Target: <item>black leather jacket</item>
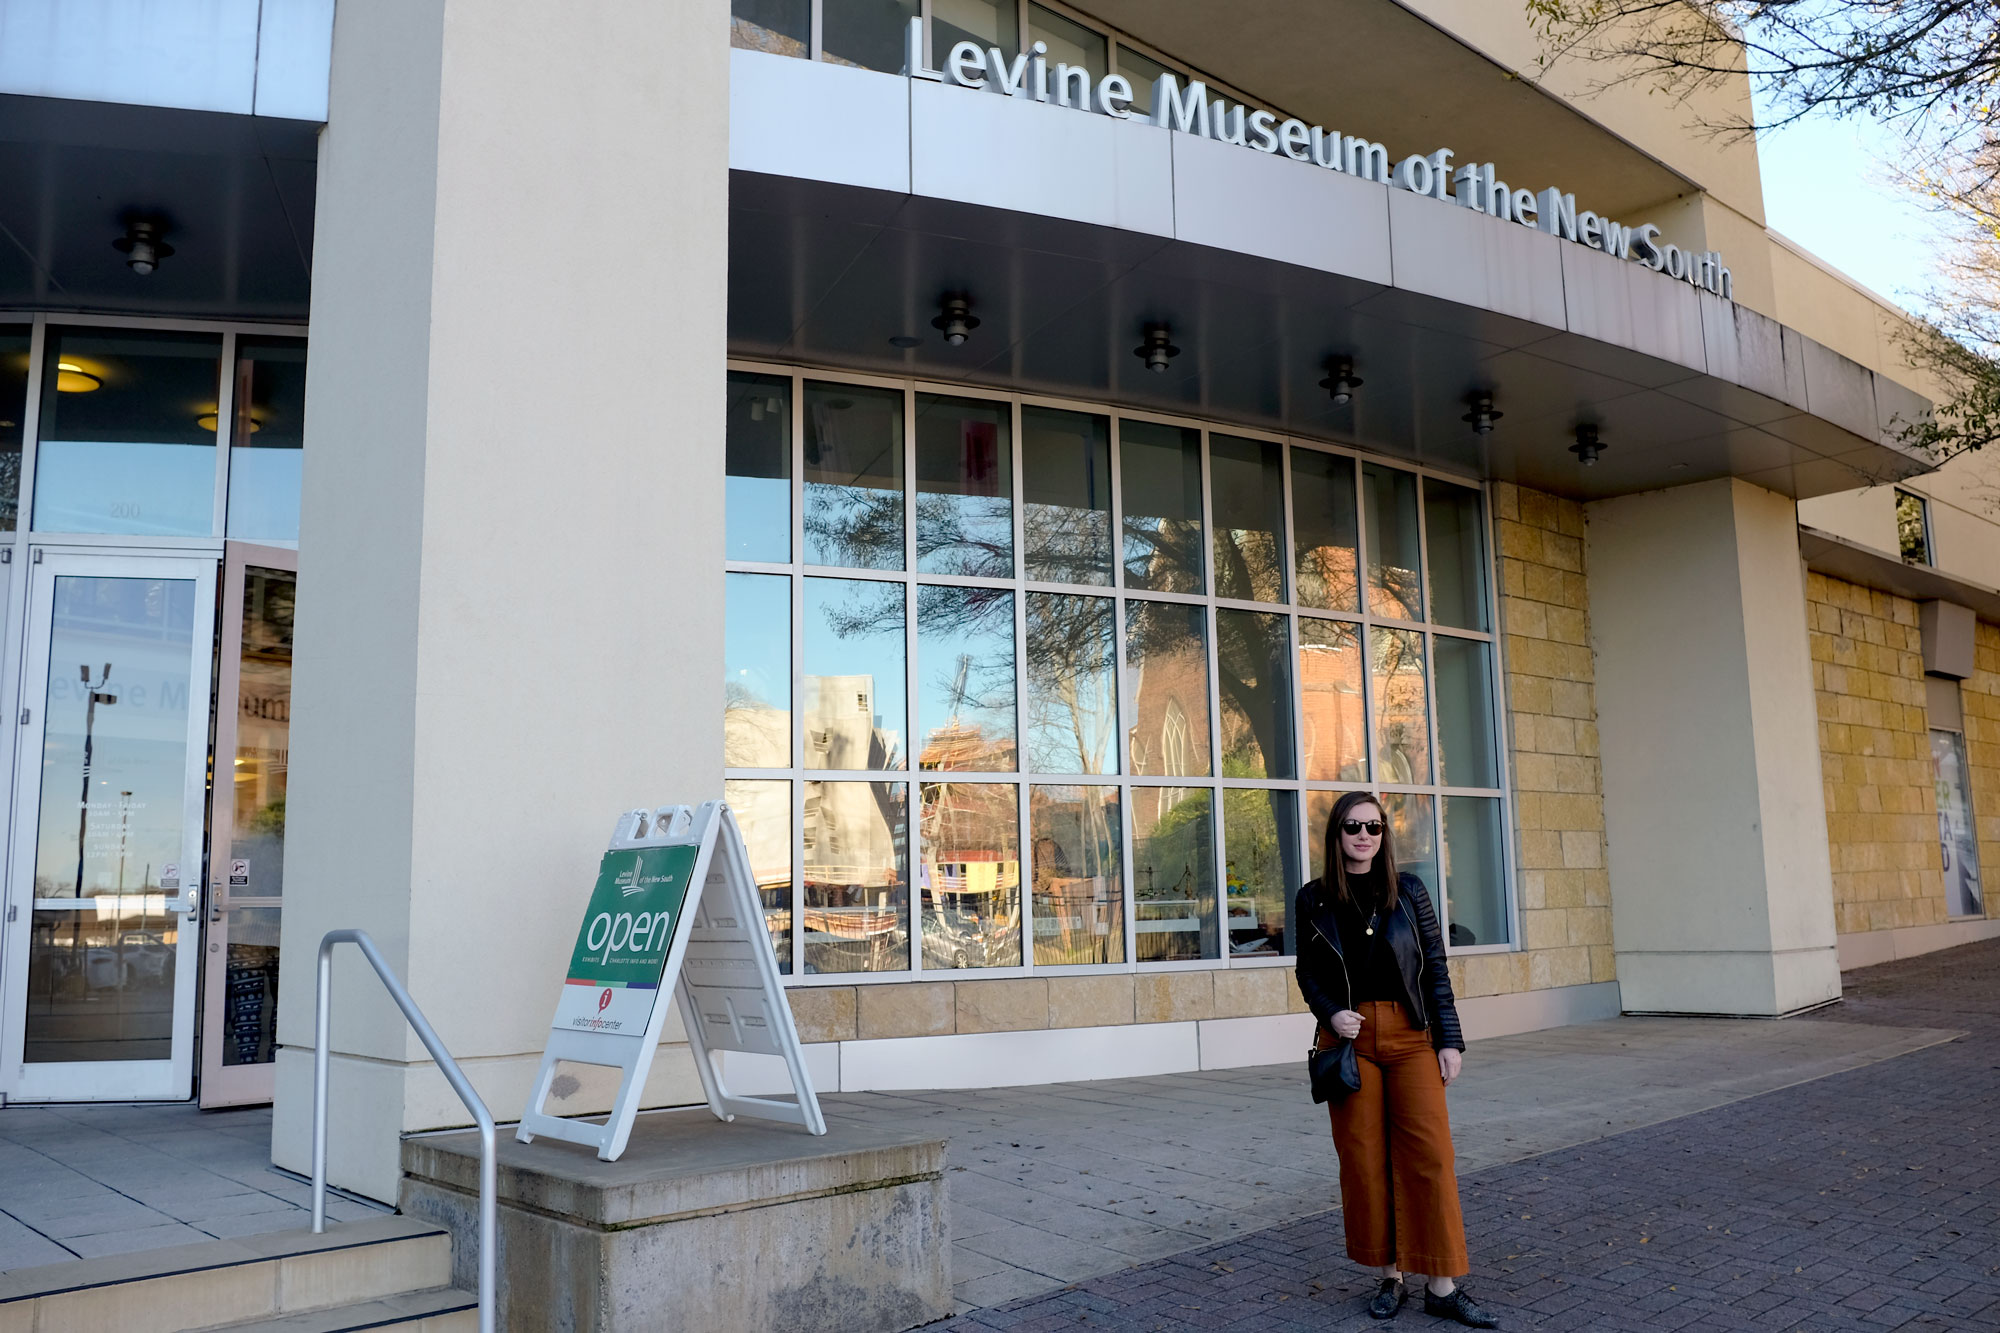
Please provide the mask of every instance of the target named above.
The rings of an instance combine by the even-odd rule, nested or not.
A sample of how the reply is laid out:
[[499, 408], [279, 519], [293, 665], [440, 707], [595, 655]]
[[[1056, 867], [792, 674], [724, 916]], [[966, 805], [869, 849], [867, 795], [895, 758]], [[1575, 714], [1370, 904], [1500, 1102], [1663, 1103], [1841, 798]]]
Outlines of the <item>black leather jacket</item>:
[[[1406, 871], [1398, 875], [1398, 909], [1387, 918], [1382, 930], [1397, 962], [1404, 1006], [1415, 1023], [1427, 1027], [1433, 1048], [1465, 1050], [1438, 921], [1422, 880]], [[1330, 893], [1317, 878], [1298, 890], [1294, 918], [1297, 930], [1296, 976], [1300, 992], [1321, 1026], [1330, 1029], [1333, 1013], [1353, 1007]]]

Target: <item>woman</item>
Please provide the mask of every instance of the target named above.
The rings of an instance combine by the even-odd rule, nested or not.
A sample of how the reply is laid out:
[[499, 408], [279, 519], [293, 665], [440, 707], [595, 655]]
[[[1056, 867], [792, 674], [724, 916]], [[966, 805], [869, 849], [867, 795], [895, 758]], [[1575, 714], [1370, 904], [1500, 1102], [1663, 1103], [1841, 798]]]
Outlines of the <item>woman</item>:
[[1379, 1283], [1368, 1312], [1377, 1319], [1394, 1318], [1407, 1296], [1402, 1269], [1419, 1270], [1426, 1312], [1480, 1329], [1498, 1325], [1453, 1279], [1469, 1269], [1444, 1090], [1460, 1073], [1463, 1045], [1436, 915], [1420, 878], [1396, 870], [1392, 836], [1378, 799], [1368, 792], [1348, 792], [1337, 801], [1325, 831], [1326, 874], [1299, 889], [1294, 920], [1298, 923], [1297, 976], [1302, 995], [1319, 1021], [1321, 1048], [1340, 1038], [1354, 1042], [1361, 1088], [1330, 1105], [1332, 1132], [1338, 1156], [1348, 1256], [1377, 1272]]

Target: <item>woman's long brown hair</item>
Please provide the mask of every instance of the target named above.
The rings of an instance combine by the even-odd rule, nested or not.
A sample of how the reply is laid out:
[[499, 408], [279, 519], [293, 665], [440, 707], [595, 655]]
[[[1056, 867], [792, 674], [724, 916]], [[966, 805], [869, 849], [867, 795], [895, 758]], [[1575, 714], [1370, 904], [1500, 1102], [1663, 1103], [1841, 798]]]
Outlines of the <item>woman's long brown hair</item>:
[[[1349, 811], [1362, 804], [1374, 804], [1381, 818], [1383, 826], [1380, 845], [1368, 876], [1379, 884], [1381, 895], [1379, 905], [1384, 911], [1394, 911], [1398, 900], [1398, 879], [1392, 832], [1385, 807], [1379, 797], [1367, 791], [1351, 791], [1341, 796], [1330, 814], [1324, 833], [1326, 873], [1324, 879], [1333, 886], [1336, 901], [1357, 908], [1361, 906], [1351, 887], [1345, 859], [1339, 845], [1339, 827], [1349, 816]], [[1369, 903], [1370, 910], [1378, 904]]]

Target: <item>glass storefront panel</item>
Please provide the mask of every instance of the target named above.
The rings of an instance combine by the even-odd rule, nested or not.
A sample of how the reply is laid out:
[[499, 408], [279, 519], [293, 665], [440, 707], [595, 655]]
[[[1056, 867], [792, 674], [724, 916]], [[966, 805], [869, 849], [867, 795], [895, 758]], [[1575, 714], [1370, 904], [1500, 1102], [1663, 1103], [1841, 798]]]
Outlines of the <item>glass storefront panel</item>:
[[905, 768], [905, 586], [895, 583], [808, 577], [804, 582], [804, 695], [805, 765], [806, 769], [899, 770]]
[[37, 449], [33, 527], [38, 531], [163, 536], [206, 536], [214, 534], [216, 443], [221, 340], [220, 335], [136, 330], [87, 330], [51, 328], [47, 331]]
[[1110, 433], [1108, 417], [1025, 405], [1022, 409], [1023, 485], [1026, 577], [1032, 581], [1110, 586], [1114, 562], [1112, 539]]
[[768, 932], [781, 972], [792, 972], [792, 783], [783, 780], [729, 779], [724, 782], [724, 796], [742, 833], [752, 872], [764, 912]]
[[29, 931], [25, 1049], [28, 1062], [126, 1061], [168, 1059], [173, 1034], [175, 977], [181, 916], [173, 909], [185, 852], [185, 794], [189, 778], [188, 733], [194, 635], [212, 631], [212, 614], [198, 618], [193, 579], [59, 575], [54, 579], [34, 870], [34, 898], [73, 900], [77, 907], [33, 911]]
[[972, 41], [983, 53], [990, 48], [999, 48], [1004, 58], [1011, 62], [1019, 50], [1018, 6], [1012, 0], [932, 0], [931, 38], [933, 66], [941, 68], [955, 45], [963, 41]]
[[1375, 776], [1378, 783], [1402, 785], [1426, 784], [1431, 781], [1430, 746], [1422, 633], [1415, 631], [1371, 627], [1367, 631], [1371, 663], [1371, 701], [1375, 724]]
[[923, 771], [1010, 771], [1016, 768], [1016, 691], [1014, 593], [987, 587], [922, 585], [918, 590], [917, 765]]
[[250, 541], [295, 543], [298, 539], [304, 436], [307, 347], [305, 339], [246, 337], [237, 339], [226, 532], [230, 537]]
[[1013, 783], [921, 783], [919, 888], [924, 969], [1011, 968], [1022, 964], [1018, 794]]
[[727, 380], [725, 513], [726, 559], [784, 564], [791, 559], [791, 378], [731, 371]]
[[166, 1060], [171, 1054], [179, 932], [183, 919], [157, 893], [100, 897], [95, 911], [35, 910], [31, 916], [25, 1009], [24, 1058], [27, 1063], [55, 1063]]
[[1287, 778], [1294, 777], [1289, 618], [1283, 615], [1218, 608], [1216, 631], [1223, 776], [1239, 778]]
[[1291, 451], [1296, 599], [1300, 606], [1347, 612], [1359, 611], [1355, 462], [1351, 457], [1295, 447]]
[[1212, 433], [1210, 441], [1211, 495], [1214, 524], [1215, 593], [1218, 597], [1276, 603], [1284, 601], [1284, 502], [1282, 449], [1278, 444]]
[[1413, 874], [1423, 882], [1435, 910], [1441, 899], [1435, 818], [1435, 799], [1432, 795], [1391, 792], [1383, 795], [1386, 816], [1395, 838], [1395, 850], [1399, 872]]
[[31, 346], [31, 327], [26, 325], [0, 325], [0, 532], [11, 532], [17, 529]]
[[1133, 598], [1125, 602], [1125, 701], [1127, 772], [1153, 777], [1172, 778], [1209, 775], [1208, 734], [1208, 615], [1201, 607], [1179, 602], [1148, 602]]
[[[182, 861], [192, 643], [196, 629], [195, 584], [189, 579], [62, 576], [56, 579], [40, 783], [41, 798], [33, 896], [39, 899], [177, 894], [159, 884], [162, 868]], [[205, 636], [213, 626], [212, 607], [200, 621]]]
[[733, 573], [725, 574], [725, 671], [724, 688], [725, 764], [733, 768], [783, 768], [791, 766], [792, 682], [790, 579], [783, 576]]
[[1452, 795], [1443, 797], [1445, 884], [1450, 944], [1457, 948], [1509, 943], [1510, 937], [1503, 853], [1503, 816], [1499, 798]]
[[909, 931], [907, 784], [899, 782], [808, 781], [805, 785], [802, 842], [803, 887], [798, 935], [805, 974], [900, 971], [910, 968]]
[[222, 1065], [230, 1067], [269, 1064], [275, 1061], [281, 908], [255, 906], [229, 908], [227, 927], [228, 952], [224, 980]]
[[1014, 575], [1011, 406], [1007, 403], [919, 394], [914, 399], [917, 569], [922, 573], [1007, 579]]
[[1294, 791], [1238, 788], [1224, 792], [1226, 918], [1230, 956], [1274, 956], [1292, 953], [1291, 908], [1294, 892], [1302, 882], [1297, 847], [1297, 795]]
[[1458, 638], [1441, 634], [1434, 637], [1437, 732], [1442, 785], [1490, 789], [1499, 785], [1499, 767], [1493, 711], [1490, 645], [1484, 641]]
[[1037, 966], [1121, 963], [1125, 960], [1122, 854], [1123, 834], [1118, 788], [1104, 786], [1037, 785], [1030, 788], [1030, 811], [1034, 961]]
[[[766, 386], [769, 472], [782, 472], [787, 385], [801, 398], [804, 506], [790, 504], [784, 477], [770, 475], [769, 553], [827, 567], [777, 574], [733, 545], [729, 579], [730, 781], [808, 782], [814, 798], [904, 788], [874, 781], [904, 771], [919, 782], [917, 828], [876, 820], [875, 842], [893, 825], [901, 852], [841, 871], [814, 822], [791, 816], [789, 865], [819, 887], [799, 900], [789, 945], [796, 968], [814, 971], [813, 940], [831, 951], [822, 968], [1059, 966], [1283, 955], [1292, 948], [1290, 903], [1335, 795], [1304, 784], [1379, 785], [1408, 867], [1442, 896], [1447, 844], [1456, 858], [1461, 940], [1504, 937], [1512, 916], [1505, 832], [1492, 635], [1478, 626], [1493, 592], [1481, 491], [1326, 449], [1001, 398], [736, 371], [732, 386]], [[897, 936], [872, 916], [881, 893], [907, 905]], [[802, 616], [801, 643], [789, 642], [786, 595]], [[859, 808], [829, 806], [834, 837]], [[840, 570], [910, 569], [907, 580]], [[1028, 781], [1025, 830], [1016, 778]]]
[[1480, 493], [1475, 489], [1425, 477], [1423, 484], [1432, 619], [1436, 624], [1479, 631], [1489, 630], [1486, 570], [1488, 565]]
[[1120, 471], [1123, 509], [1125, 585], [1132, 588], [1179, 593], [1204, 592], [1200, 431], [1190, 428], [1127, 420], [1119, 423]]
[[905, 65], [904, 44], [909, 21], [920, 14], [919, 0], [822, 0], [822, 60], [890, 74], [899, 73]]
[[1135, 952], [1139, 963], [1219, 958], [1212, 794], [1207, 788], [1134, 787], [1132, 791]]
[[1304, 776], [1307, 780], [1361, 782], [1367, 777], [1367, 724], [1359, 627], [1350, 623], [1300, 616], [1299, 671], [1303, 711], [1301, 729]]
[[1929, 732], [1938, 811], [1938, 824], [1948, 912], [1951, 916], [1984, 915], [1977, 834], [1971, 806], [1969, 773], [1964, 736], [1957, 732], [1934, 729]]
[[904, 569], [904, 397], [900, 390], [807, 382], [804, 393], [805, 564], [896, 570]]
[[1025, 597], [1027, 658], [1024, 739], [1028, 769], [1039, 772], [1065, 774], [1105, 774], [1119, 772], [1118, 723], [1116, 674], [1117, 644], [1114, 607], [1110, 598], [1029, 592]]
[[232, 827], [228, 859], [248, 862], [247, 883], [233, 887], [234, 897], [282, 897], [289, 751], [293, 643], [297, 574], [289, 570], [249, 567], [244, 576], [241, 650], [238, 671]]
[[1416, 475], [1401, 469], [1369, 464], [1363, 466], [1363, 512], [1367, 554], [1368, 611], [1375, 616], [1411, 621], [1423, 620], [1420, 549]]
[[809, 54], [813, 0], [731, 0], [731, 45], [738, 48], [762, 51], [785, 56], [804, 58]]

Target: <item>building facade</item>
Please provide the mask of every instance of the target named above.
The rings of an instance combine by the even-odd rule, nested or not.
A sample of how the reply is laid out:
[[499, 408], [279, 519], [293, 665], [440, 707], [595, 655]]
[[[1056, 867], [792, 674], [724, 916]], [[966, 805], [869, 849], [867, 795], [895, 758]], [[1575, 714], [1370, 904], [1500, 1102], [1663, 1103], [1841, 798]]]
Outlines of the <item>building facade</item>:
[[[757, 0], [561, 8], [521, 3], [183, 5], [139, 33], [103, 3], [0, 2], [0, 144], [22, 188], [0, 208], [0, 484], [10, 489], [4, 674], [14, 727], [0, 977], [0, 1098], [276, 1100], [275, 1160], [305, 1162], [315, 947], [327, 929], [368, 928], [500, 1115], [525, 1102], [589, 872], [619, 810], [724, 796], [738, 813], [813, 1074], [823, 1089], [988, 1086], [1292, 1060], [1311, 1028], [1290, 978], [1292, 892], [1322, 866], [1325, 816], [1342, 791], [1379, 791], [1402, 858], [1439, 900], [1468, 1033], [1479, 1037], [1635, 1011], [1775, 1016], [1837, 999], [1841, 969], [1994, 934], [1980, 877], [2000, 828], [2000, 543], [1975, 463], [1937, 468], [1898, 441], [1935, 391], [1897, 356], [1898, 311], [1765, 228], [1755, 150], [1691, 128], [1748, 90], [1681, 107], [1537, 60], [1524, 13], [1448, 0], [1272, 1], [1220, 20], [1207, 5], [1019, 0]], [[372, 981], [337, 971], [334, 1178], [393, 1198], [399, 1133], [459, 1122], [459, 1104]], [[684, 1043], [655, 1062], [651, 1104], [700, 1100]], [[612, 1071], [574, 1067], [552, 1103], [582, 1115], [609, 1103]]]

